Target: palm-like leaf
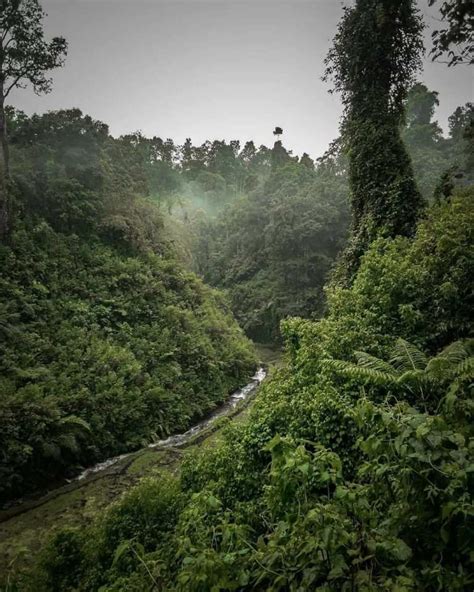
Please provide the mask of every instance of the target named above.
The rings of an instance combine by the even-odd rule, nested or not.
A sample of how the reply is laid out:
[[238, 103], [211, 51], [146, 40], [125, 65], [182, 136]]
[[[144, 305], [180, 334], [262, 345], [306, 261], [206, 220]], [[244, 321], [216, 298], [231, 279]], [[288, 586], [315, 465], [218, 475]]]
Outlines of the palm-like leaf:
[[465, 342], [461, 341], [457, 341], [449, 345], [442, 350], [436, 357], [446, 359], [454, 363], [458, 363], [463, 360], [469, 357], [472, 344], [472, 340]]
[[374, 370], [380, 372], [394, 375], [395, 371], [392, 365], [389, 363], [365, 352], [360, 352], [358, 351], [354, 354], [357, 360], [357, 365], [361, 367]]
[[397, 376], [393, 373], [385, 372], [371, 368], [362, 367], [355, 365], [348, 365], [343, 373], [352, 378], [381, 386], [388, 386], [397, 383]]
[[400, 374], [397, 379], [397, 382], [402, 385], [413, 386], [420, 387], [427, 386], [432, 382], [432, 378], [423, 370], [408, 370]]
[[470, 358], [472, 360], [470, 353], [473, 340], [466, 342], [456, 341], [448, 346], [434, 358], [429, 361], [426, 369], [428, 373], [440, 379], [450, 376], [457, 376], [472, 371], [472, 362], [469, 362]]
[[385, 387], [392, 385], [398, 385], [412, 392], [418, 392], [423, 401], [427, 390], [435, 389], [444, 385], [448, 379], [455, 385], [459, 383], [459, 379], [474, 375], [474, 357], [470, 355], [473, 348], [474, 339], [463, 343], [459, 341], [450, 345], [429, 361], [423, 352], [408, 342], [402, 339], [398, 339], [393, 349], [391, 360], [387, 362], [364, 352], [355, 352], [357, 364], [339, 360], [325, 360], [324, 364], [337, 372], [359, 381]]
[[389, 363], [400, 373], [411, 370], [425, 370], [427, 363], [427, 359], [425, 354], [415, 346], [403, 339], [398, 338], [392, 352], [392, 356]]
[[83, 419], [75, 415], [69, 415], [60, 419], [59, 424], [64, 427], [73, 430], [75, 429], [79, 431], [85, 431], [90, 432], [91, 430], [90, 425]]
[[[338, 372], [356, 380], [373, 383], [382, 386], [396, 383], [397, 377], [392, 368], [388, 365], [387, 371], [384, 362], [374, 357], [369, 356], [373, 358], [368, 366], [354, 364], [346, 361], [328, 359], [323, 362], [325, 366], [329, 367]], [[368, 353], [363, 355], [369, 357]], [[360, 355], [362, 352], [358, 352]], [[376, 363], [378, 360], [379, 364]]]
[[474, 357], [469, 357], [457, 364], [453, 370], [453, 374], [457, 377], [464, 376], [474, 376]]

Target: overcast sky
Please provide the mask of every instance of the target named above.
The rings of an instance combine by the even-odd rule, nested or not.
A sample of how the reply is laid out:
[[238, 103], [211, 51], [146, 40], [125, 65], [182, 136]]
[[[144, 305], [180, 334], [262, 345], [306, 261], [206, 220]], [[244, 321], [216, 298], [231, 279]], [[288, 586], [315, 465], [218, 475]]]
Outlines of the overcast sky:
[[[17, 91], [11, 98], [12, 104], [28, 113], [75, 107], [108, 124], [114, 135], [140, 130], [145, 134], [172, 138], [180, 144], [189, 136], [196, 144], [208, 139], [252, 139], [258, 144], [273, 144], [272, 130], [277, 124], [284, 129], [284, 144], [298, 155], [305, 151], [315, 157], [320, 156], [337, 135], [341, 108], [338, 98], [328, 94], [328, 85], [321, 81], [324, 59], [342, 12], [342, 2], [338, 0], [45, 0], [41, 3], [49, 15], [44, 24], [48, 35], [64, 35], [69, 43], [69, 53], [65, 67], [54, 72], [54, 91], [47, 96], [38, 97], [28, 90]], [[439, 91], [441, 104], [437, 116], [442, 126], [446, 128], [447, 116], [459, 105], [471, 100], [474, 93], [472, 71], [463, 65], [453, 69], [427, 61], [421, 79], [431, 88]], [[426, 8], [427, 0], [419, 0], [430, 26], [434, 24], [434, 13]]]

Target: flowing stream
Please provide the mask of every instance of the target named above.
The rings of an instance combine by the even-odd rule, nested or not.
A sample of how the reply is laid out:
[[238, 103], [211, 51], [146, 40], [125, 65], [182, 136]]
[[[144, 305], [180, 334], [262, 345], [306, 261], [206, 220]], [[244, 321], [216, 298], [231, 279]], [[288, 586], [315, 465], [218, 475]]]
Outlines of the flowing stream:
[[[267, 374], [266, 370], [261, 366], [252, 378], [250, 383], [231, 394], [224, 404], [215, 410], [211, 415], [199, 422], [184, 433], [170, 436], [167, 438], [150, 444], [147, 448], [174, 448], [182, 446], [188, 443], [199, 434], [208, 428], [216, 419], [228, 415], [240, 402], [245, 400], [254, 393], [257, 388], [265, 378]], [[108, 459], [84, 470], [76, 479], [80, 481], [92, 475], [105, 470], [131, 455], [136, 453], [136, 451], [113, 457]]]

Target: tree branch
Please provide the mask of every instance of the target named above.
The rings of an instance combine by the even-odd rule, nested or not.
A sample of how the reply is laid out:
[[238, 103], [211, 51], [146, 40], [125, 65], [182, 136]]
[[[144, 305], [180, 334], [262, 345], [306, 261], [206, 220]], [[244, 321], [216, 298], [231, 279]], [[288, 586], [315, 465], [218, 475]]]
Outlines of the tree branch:
[[18, 84], [20, 80], [26, 76], [27, 72], [28, 71], [25, 71], [21, 72], [7, 88], [4, 92], [3, 99], [6, 99], [13, 88]]

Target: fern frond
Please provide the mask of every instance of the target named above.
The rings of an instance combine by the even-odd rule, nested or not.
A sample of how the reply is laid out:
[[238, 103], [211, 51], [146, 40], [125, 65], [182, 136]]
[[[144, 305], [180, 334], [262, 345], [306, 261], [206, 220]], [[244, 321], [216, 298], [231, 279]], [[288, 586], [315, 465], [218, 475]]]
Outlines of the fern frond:
[[468, 357], [457, 364], [453, 370], [453, 374], [457, 377], [464, 376], [469, 376], [474, 377], [474, 357]]
[[90, 425], [83, 419], [75, 415], [69, 415], [60, 419], [59, 423], [61, 426], [65, 426], [73, 428], [77, 428], [81, 430], [90, 432], [91, 430]]
[[468, 374], [473, 372], [472, 361], [474, 359], [470, 354], [469, 342], [456, 341], [448, 346], [428, 363], [426, 370], [429, 374], [441, 381], [452, 376], [459, 376], [462, 374]]
[[425, 370], [427, 363], [427, 359], [425, 354], [415, 346], [403, 339], [398, 338], [392, 352], [392, 356], [390, 360], [390, 364], [401, 373], [410, 370]]
[[385, 371], [372, 367], [367, 367], [340, 360], [327, 359], [322, 361], [324, 365], [331, 368], [337, 372], [357, 381], [383, 386], [387, 386], [396, 383], [396, 376], [390, 366], [389, 371]]
[[381, 386], [387, 386], [396, 383], [397, 379], [396, 376], [392, 373], [385, 372], [371, 368], [362, 367], [357, 365], [349, 365], [343, 369], [343, 373], [347, 376], [356, 380], [370, 383]]
[[337, 372], [342, 372], [348, 365], [352, 365], [352, 364], [346, 361], [333, 359], [331, 358], [327, 358], [329, 359], [323, 359], [322, 361], [322, 365], [327, 368], [333, 369]]
[[397, 382], [402, 385], [406, 385], [419, 387], [431, 385], [433, 381], [430, 376], [423, 370], [407, 370], [398, 376]]
[[392, 385], [397, 383], [397, 377], [393, 373], [389, 373], [377, 370], [355, 366], [352, 374], [354, 377], [358, 377], [360, 380], [364, 379], [368, 382], [381, 386], [387, 386]]
[[356, 351], [354, 354], [357, 360], [357, 364], [358, 366], [390, 374], [395, 374], [394, 368], [387, 362], [369, 354], [365, 352]]
[[451, 363], [448, 359], [441, 357], [436, 357], [430, 360], [426, 368], [426, 374], [441, 382], [442, 381], [453, 374], [453, 367]]
[[433, 360], [440, 359], [446, 360], [453, 364], [460, 362], [469, 356], [465, 343], [461, 341], [456, 341], [449, 345], [440, 352]]

